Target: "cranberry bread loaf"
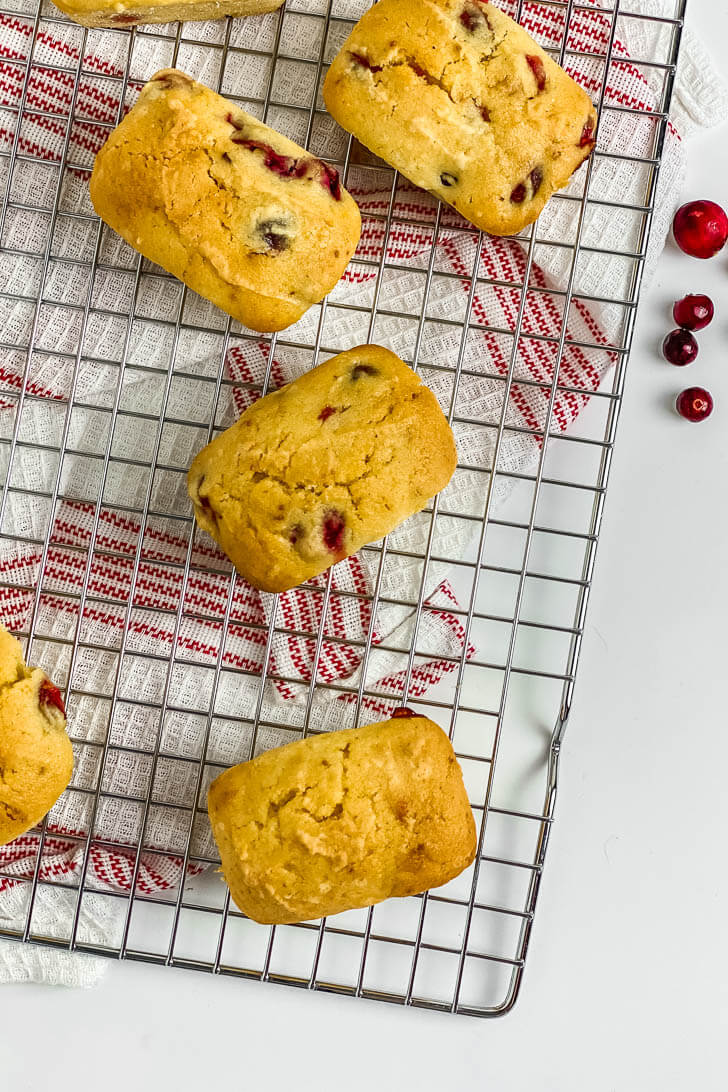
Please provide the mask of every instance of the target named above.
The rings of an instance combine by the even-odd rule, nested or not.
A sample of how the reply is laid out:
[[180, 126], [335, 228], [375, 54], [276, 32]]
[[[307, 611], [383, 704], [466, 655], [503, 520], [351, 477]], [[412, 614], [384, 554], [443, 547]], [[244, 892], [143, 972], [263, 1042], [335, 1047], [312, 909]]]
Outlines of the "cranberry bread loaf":
[[35, 825], [50, 809], [69, 783], [73, 768], [73, 753], [71, 743], [65, 731], [66, 723], [65, 710], [60, 692], [40, 668], [30, 668], [25, 665], [20, 644], [7, 630], [0, 626], [0, 846], [8, 843]]
[[56, 6], [73, 20], [86, 27], [123, 27], [138, 24], [144, 24], [207, 20], [222, 18], [226, 16], [245, 16], [262, 14], [277, 9], [283, 0], [200, 0], [160, 0], [145, 3], [141, 0], [133, 0], [110, 2], [103, 0], [55, 0]]
[[297, 321], [312, 304], [321, 300], [340, 278], [360, 238], [360, 217], [356, 203], [341, 185], [337, 171], [204, 86], [176, 70], [161, 70], [145, 85], [137, 103], [96, 156], [89, 190], [96, 212], [133, 247], [244, 324], [258, 331], [278, 331]]
[[374, 904], [392, 896], [408, 896], [448, 882], [474, 861], [477, 832], [458, 763], [447, 735], [432, 721], [403, 709], [391, 720], [347, 730], [317, 735], [264, 753], [221, 774], [209, 787], [208, 802], [210, 821], [233, 900], [246, 915], [263, 924], [300, 922]]
[[537, 218], [552, 194], [562, 187], [595, 146], [596, 113], [588, 96], [519, 26], [493, 5], [482, 0], [381, 0], [361, 18], [332, 64], [322, 91], [328, 110], [342, 126], [417, 185], [452, 205], [472, 224], [495, 235], [514, 235]]
[[370, 344], [339, 354], [254, 404], [230, 427], [197, 455], [189, 471], [188, 486], [198, 524], [215, 539], [240, 572], [254, 587], [273, 592], [284, 591], [318, 574], [370, 542], [379, 539], [419, 509], [448, 483], [457, 463], [453, 434], [433, 394], [393, 352]]

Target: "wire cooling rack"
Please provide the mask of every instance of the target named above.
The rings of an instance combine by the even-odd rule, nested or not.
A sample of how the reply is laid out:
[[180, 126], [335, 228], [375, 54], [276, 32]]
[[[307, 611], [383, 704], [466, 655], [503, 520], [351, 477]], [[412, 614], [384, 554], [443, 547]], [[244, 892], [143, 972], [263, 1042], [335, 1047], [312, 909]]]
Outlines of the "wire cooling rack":
[[[0, 859], [0, 935], [28, 942], [477, 1015], [507, 1012], [519, 992], [554, 809], [560, 747], [569, 711], [655, 194], [685, 5], [679, 0], [639, 15], [614, 0], [600, 5], [600, 34], [588, 46], [569, 36], [594, 5], [565, 2], [510, 4], [511, 14], [558, 31], [546, 43], [562, 63], [586, 62], [601, 120], [598, 151], [544, 218], [515, 244], [509, 273], [479, 260], [481, 237], [446, 209], [423, 197], [334, 126], [319, 99], [325, 67], [359, 12], [333, 2], [291, 3], [263, 19], [96, 31], [69, 25], [50, 4], [2, 5], [2, 331], [0, 602], [4, 621], [26, 641], [28, 655], [64, 684], [77, 763], [65, 805]], [[368, 584], [324, 579], [312, 586], [316, 608], [302, 618], [264, 596], [253, 611], [239, 580], [193, 525], [182, 482], [189, 457], [251, 397], [280, 381], [276, 362], [289, 356], [300, 370], [325, 355], [368, 339], [389, 342], [431, 382], [456, 428], [471, 429], [460, 459], [468, 488], [426, 510], [423, 538], [370, 547]], [[121, 244], [93, 215], [85, 190], [94, 150], [155, 69], [175, 63], [339, 164], [355, 194], [377, 191], [380, 200], [363, 201], [364, 234], [346, 293], [311, 311], [308, 322], [268, 338], [243, 330]], [[317, 701], [334, 694], [334, 724], [376, 719], [372, 712], [406, 701], [448, 729], [460, 759], [480, 832], [476, 864], [444, 889], [319, 922], [273, 928], [256, 925], [237, 912], [217, 875], [205, 817], [205, 787], [221, 768], [262, 748], [333, 723], [319, 718]], [[643, 141], [616, 153], [606, 137], [625, 118], [649, 126]], [[579, 263], [589, 256], [620, 264], [620, 288], [610, 274], [585, 289]], [[609, 80], [626, 69], [650, 86], [650, 100], [608, 92]], [[636, 23], [650, 33], [652, 55], [627, 57], [624, 45]], [[598, 171], [630, 171], [615, 200], [597, 191]], [[282, 639], [308, 655], [308, 673], [273, 656]], [[547, 331], [529, 324], [536, 295], [558, 316]], [[447, 551], [438, 534], [461, 521], [468, 549]], [[376, 630], [383, 608], [396, 608], [403, 628], [384, 638]], [[527, 342], [551, 353], [545, 374], [529, 369]], [[354, 634], [329, 622], [354, 604], [361, 624]], [[241, 624], [259, 659], [229, 652]], [[473, 365], [470, 338], [486, 339], [488, 364]], [[615, 245], [605, 222], [624, 223], [629, 246]], [[366, 669], [379, 656], [388, 657], [389, 682]], [[442, 266], [439, 256], [455, 239], [459, 265]], [[430, 632], [444, 621], [454, 638], [443, 648]], [[468, 379], [485, 380], [489, 397], [479, 402]], [[419, 232], [427, 242], [415, 256], [404, 244]], [[536, 423], [514, 413], [513, 403], [541, 413]], [[510, 305], [509, 324], [482, 299]], [[479, 428], [486, 461], [470, 455]], [[463, 307], [452, 307], [451, 285], [459, 288]], [[586, 371], [566, 367], [579, 351]], [[345, 669], [327, 671], [335, 651]]]

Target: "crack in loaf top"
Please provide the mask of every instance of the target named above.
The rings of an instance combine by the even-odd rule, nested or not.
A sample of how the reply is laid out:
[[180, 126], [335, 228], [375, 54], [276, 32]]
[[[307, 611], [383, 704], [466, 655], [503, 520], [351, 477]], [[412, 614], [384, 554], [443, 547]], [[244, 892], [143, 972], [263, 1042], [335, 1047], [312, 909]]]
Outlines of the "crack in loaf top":
[[307, 308], [322, 298], [340, 278], [359, 240], [360, 220], [357, 205], [343, 187], [336, 169], [178, 70], [162, 70], [145, 85], [138, 101], [98, 155], [91, 181], [92, 200], [101, 217], [137, 249], [248, 326], [260, 330], [281, 329], [299, 318]]
[[317, 574], [369, 542], [377, 540], [419, 509], [448, 482], [457, 463], [453, 435], [435, 396], [403, 361], [384, 348], [368, 345], [341, 353], [252, 405], [239, 420], [198, 454], [190, 469], [188, 481], [198, 523], [216, 539], [241, 572], [254, 585], [270, 591], [285, 590]]

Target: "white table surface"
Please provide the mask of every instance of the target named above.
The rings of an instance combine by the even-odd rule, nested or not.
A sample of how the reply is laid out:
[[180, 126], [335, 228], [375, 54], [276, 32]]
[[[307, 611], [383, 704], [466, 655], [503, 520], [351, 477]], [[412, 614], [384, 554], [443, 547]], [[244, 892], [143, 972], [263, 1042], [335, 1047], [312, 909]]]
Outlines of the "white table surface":
[[[193, 1089], [219, 1083], [247, 1090], [481, 1089], [550, 1092], [614, 1092], [724, 1089], [728, 1014], [728, 872], [726, 868], [728, 731], [724, 690], [728, 649], [724, 621], [728, 606], [726, 481], [728, 477], [728, 255], [704, 263], [681, 256], [671, 242], [641, 308], [582, 654], [576, 699], [562, 763], [559, 802], [522, 995], [513, 1014], [497, 1021], [480, 1021], [294, 991], [289, 989], [133, 964], [111, 964], [101, 985], [88, 993], [28, 986], [0, 988], [1, 1084], [17, 1092], [40, 1089], [38, 1065], [53, 1089]], [[669, 327], [671, 301], [689, 291], [710, 293], [719, 311], [712, 327], [701, 334], [701, 358], [688, 373], [663, 363], [656, 348]], [[724, 128], [693, 143], [684, 199], [708, 197], [728, 204], [728, 134]], [[688, 384], [706, 385], [716, 398], [712, 420], [691, 427], [669, 411], [670, 398]], [[728, 4], [723, 0], [691, 0], [691, 21], [708, 43], [728, 41]], [[727, 78], [728, 60], [714, 48]]]

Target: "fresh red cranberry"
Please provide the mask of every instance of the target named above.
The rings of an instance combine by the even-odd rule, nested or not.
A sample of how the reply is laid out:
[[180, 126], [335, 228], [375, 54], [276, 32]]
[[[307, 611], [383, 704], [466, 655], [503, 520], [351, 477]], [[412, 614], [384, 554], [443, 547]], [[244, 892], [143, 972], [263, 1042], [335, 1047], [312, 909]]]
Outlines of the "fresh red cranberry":
[[728, 217], [723, 209], [713, 201], [699, 200], [683, 205], [676, 214], [673, 223], [673, 233], [678, 246], [686, 253], [694, 257], [705, 259], [713, 257], [723, 248], [728, 238]]
[[60, 689], [47, 679], [41, 683], [39, 691], [39, 705], [44, 706], [51, 705], [58, 709], [63, 716], [65, 716], [65, 708]]
[[673, 317], [678, 326], [690, 330], [700, 330], [708, 326], [714, 317], [714, 306], [712, 300], [705, 295], [688, 295], [675, 303], [673, 309]]
[[325, 421], [336, 412], [335, 408], [331, 406], [325, 406], [318, 415], [318, 419], [323, 422]]
[[594, 143], [594, 133], [595, 129], [594, 124], [594, 119], [588, 119], [583, 128], [579, 144], [579, 147], [585, 147]]
[[519, 183], [512, 191], [510, 197], [511, 202], [515, 204], [522, 204], [526, 197], [526, 188], [525, 183]]
[[544, 91], [546, 84], [546, 70], [542, 58], [537, 55], [526, 55], [526, 60], [533, 73], [537, 83], [538, 91]]
[[679, 329], [671, 332], [663, 341], [662, 350], [665, 359], [670, 363], [676, 366], [685, 366], [694, 362], [698, 355], [698, 343], [692, 334], [688, 330]]
[[692, 422], [701, 422], [711, 415], [714, 405], [713, 398], [707, 390], [699, 387], [692, 387], [681, 392], [678, 396], [676, 402], [677, 412], [686, 419]]
[[392, 712], [392, 719], [405, 718], [413, 717], [417, 715], [416, 713], [407, 707], [401, 707]]
[[343, 539], [345, 527], [345, 522], [341, 513], [332, 510], [325, 516], [323, 524], [323, 539], [327, 549], [336, 554], [341, 554], [343, 551]]

